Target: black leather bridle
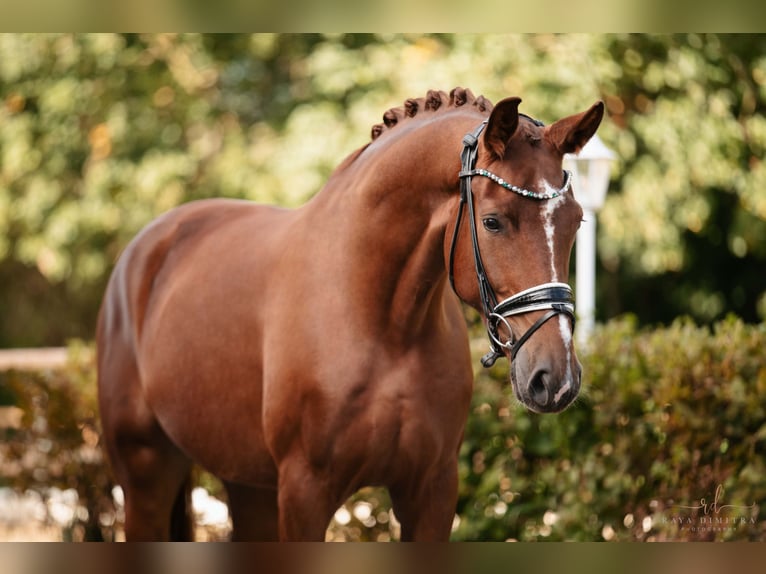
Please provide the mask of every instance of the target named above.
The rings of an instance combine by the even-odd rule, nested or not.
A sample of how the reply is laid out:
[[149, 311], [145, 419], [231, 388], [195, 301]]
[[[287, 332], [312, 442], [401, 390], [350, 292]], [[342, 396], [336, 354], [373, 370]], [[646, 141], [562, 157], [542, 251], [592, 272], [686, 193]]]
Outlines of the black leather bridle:
[[[481, 360], [483, 366], [488, 369], [508, 350], [513, 361], [521, 347], [546, 321], [560, 314], [570, 317], [573, 331], [575, 323], [574, 300], [571, 288], [565, 283], [554, 282], [542, 284], [525, 290], [499, 302], [486, 274], [481, 257], [476, 226], [471, 178], [475, 176], [487, 177], [502, 186], [525, 197], [540, 200], [552, 199], [564, 193], [570, 185], [571, 173], [564, 171], [565, 180], [562, 188], [551, 193], [542, 194], [520, 188], [506, 182], [501, 178], [484, 169], [475, 169], [479, 137], [486, 124], [486, 120], [463, 139], [463, 149], [461, 153], [460, 190], [460, 202], [451, 244], [449, 259], [449, 280], [456, 293], [454, 278], [454, 259], [457, 241], [465, 207], [467, 207], [478, 287], [491, 349]], [[516, 339], [507, 317], [540, 310], [548, 310], [522, 336]], [[501, 340], [498, 328], [503, 323], [512, 337], [506, 341]], [[541, 125], [539, 121], [528, 118], [537, 125]]]

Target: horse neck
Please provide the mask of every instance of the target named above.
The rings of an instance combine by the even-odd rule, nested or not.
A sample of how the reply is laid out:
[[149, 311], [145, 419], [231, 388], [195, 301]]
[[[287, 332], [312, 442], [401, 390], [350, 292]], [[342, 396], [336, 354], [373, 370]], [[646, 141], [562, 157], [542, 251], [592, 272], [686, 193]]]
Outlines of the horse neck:
[[316, 198], [317, 208], [324, 210], [333, 228], [326, 230], [333, 236], [340, 267], [349, 291], [356, 294], [354, 298], [369, 316], [365, 319], [379, 328], [382, 321], [388, 333], [404, 329], [416, 330], [426, 324], [431, 314], [442, 309], [441, 297], [447, 284], [444, 245], [447, 225], [454, 216], [459, 199], [459, 168], [462, 137], [483, 119], [476, 114], [466, 114], [457, 118], [435, 118], [424, 122], [400, 125], [368, 146], [340, 173], [334, 174], [325, 189]]

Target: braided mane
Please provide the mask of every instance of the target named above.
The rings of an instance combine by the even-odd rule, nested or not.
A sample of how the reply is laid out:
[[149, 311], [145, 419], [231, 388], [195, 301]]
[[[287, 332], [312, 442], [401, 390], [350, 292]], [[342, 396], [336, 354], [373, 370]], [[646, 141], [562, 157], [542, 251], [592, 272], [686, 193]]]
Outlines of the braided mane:
[[383, 123], [373, 125], [371, 129], [371, 137], [374, 141], [384, 132], [393, 128], [402, 120], [413, 117], [420, 112], [432, 112], [444, 108], [455, 108], [465, 105], [471, 105], [483, 112], [492, 110], [493, 103], [481, 95], [476, 98], [469, 89], [455, 87], [448, 95], [445, 91], [429, 90], [425, 97], [407, 99], [402, 107], [392, 108], [383, 113]]

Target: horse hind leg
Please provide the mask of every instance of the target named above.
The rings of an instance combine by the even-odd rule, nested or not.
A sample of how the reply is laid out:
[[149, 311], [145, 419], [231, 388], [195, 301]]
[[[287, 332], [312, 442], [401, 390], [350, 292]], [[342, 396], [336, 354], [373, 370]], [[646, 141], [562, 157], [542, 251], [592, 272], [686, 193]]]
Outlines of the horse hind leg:
[[125, 536], [128, 541], [163, 541], [173, 539], [191, 539], [190, 479], [192, 463], [169, 439], [152, 413], [143, 397], [135, 363], [128, 353], [120, 353], [112, 347], [110, 355], [104, 354], [108, 360], [99, 363], [99, 398], [103, 439], [116, 480], [123, 490], [125, 502]]
[[190, 499], [191, 477], [191, 463], [170, 442], [157, 424], [151, 436], [121, 436], [111, 458], [115, 475], [123, 490], [125, 502], [125, 536], [128, 541], [147, 541], [192, 540], [192, 520]]
[[171, 510], [170, 525], [170, 535], [169, 537], [171, 541], [194, 541], [194, 519], [192, 507], [191, 496], [192, 485], [191, 474], [187, 472], [187, 477], [178, 492]]

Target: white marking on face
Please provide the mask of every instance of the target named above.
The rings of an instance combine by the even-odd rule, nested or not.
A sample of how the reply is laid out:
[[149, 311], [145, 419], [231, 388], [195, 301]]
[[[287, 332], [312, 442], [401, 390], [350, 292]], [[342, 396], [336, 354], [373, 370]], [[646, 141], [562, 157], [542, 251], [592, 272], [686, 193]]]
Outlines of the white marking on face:
[[570, 389], [571, 385], [571, 379], [567, 379], [566, 383], [564, 384], [554, 396], [554, 403], [559, 403], [566, 392]]
[[554, 402], [558, 403], [564, 395], [571, 387], [573, 379], [572, 366], [572, 333], [570, 329], [569, 319], [560, 313], [558, 317], [559, 324], [559, 328], [563, 344], [566, 351], [566, 372], [564, 378], [565, 382], [554, 396]]
[[[546, 200], [542, 213], [544, 231], [546, 236], [546, 242], [549, 250], [551, 274], [551, 281], [555, 282], [559, 279], [555, 268], [554, 253], [554, 238], [555, 230], [553, 222], [553, 215], [558, 208], [566, 202], [567, 195], [561, 195], [552, 199]], [[544, 193], [553, 193], [559, 190], [551, 185], [545, 180], [541, 178], [539, 185], [544, 191]]]
[[[555, 242], [555, 229], [553, 221], [555, 211], [567, 201], [568, 195], [561, 195], [550, 200], [546, 200], [542, 212], [543, 227], [545, 234], [550, 259], [551, 281], [555, 282], [559, 280], [556, 270], [554, 254]], [[559, 329], [566, 354], [566, 373], [564, 379], [564, 383], [554, 396], [554, 403], [558, 403], [570, 389], [573, 383], [572, 362], [572, 335], [568, 317], [561, 314], [558, 317]], [[549, 184], [546, 180], [542, 179], [539, 184], [545, 193], [552, 193], [558, 190]]]

